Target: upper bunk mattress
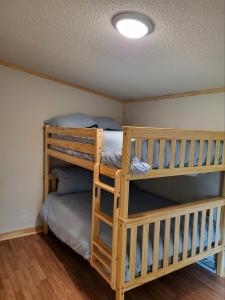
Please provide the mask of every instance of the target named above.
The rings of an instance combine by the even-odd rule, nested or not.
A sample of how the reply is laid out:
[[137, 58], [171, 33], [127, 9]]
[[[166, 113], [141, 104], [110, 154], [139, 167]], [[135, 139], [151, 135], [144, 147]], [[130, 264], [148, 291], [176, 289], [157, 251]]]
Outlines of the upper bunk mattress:
[[[86, 259], [90, 259], [91, 249], [91, 226], [92, 204], [92, 192], [84, 192], [80, 193], [76, 193], [60, 196], [56, 193], [50, 193], [41, 210], [41, 216], [46, 221], [50, 228], [57, 237]], [[163, 199], [137, 189], [132, 189], [130, 193], [130, 199], [129, 212], [132, 213], [150, 210], [170, 206], [176, 204], [175, 202]], [[104, 242], [111, 248], [112, 233], [109, 227], [101, 222], [100, 227], [100, 239]], [[112, 195], [102, 192], [101, 210], [111, 216], [112, 214], [112, 210], [108, 203], [114, 203], [109, 199]], [[136, 271], [137, 276], [141, 270], [141, 234], [138, 233], [137, 240]], [[149, 234], [148, 269], [152, 267], [153, 235], [154, 229], [150, 227]], [[164, 233], [164, 224], [162, 221], [159, 244], [159, 264], [162, 264], [163, 255]], [[182, 217], [181, 219], [179, 245], [179, 255], [182, 255], [184, 221]], [[172, 223], [170, 236], [169, 259], [172, 260], [173, 254], [174, 224]], [[192, 237], [193, 219], [191, 216], [188, 240], [188, 249], [190, 252], [192, 245]], [[196, 247], [199, 247], [200, 241], [201, 215], [199, 215], [198, 227], [196, 241]], [[126, 267], [125, 272], [127, 281], [130, 276], [129, 267], [129, 251], [127, 251], [126, 260]], [[205, 247], [207, 247], [208, 233], [208, 223], [206, 220], [204, 240]], [[214, 225], [212, 235], [212, 243], [215, 239], [215, 227]]]
[[[121, 168], [122, 160], [123, 131], [110, 131], [104, 130], [103, 135], [103, 148], [102, 152], [101, 161], [104, 164], [113, 166], [117, 168]], [[136, 174], [144, 174], [151, 168], [155, 169], [159, 168], [159, 162], [160, 144], [158, 140], [155, 141], [153, 149], [153, 163], [151, 166], [147, 163], [148, 145], [147, 141], [145, 139], [142, 143], [141, 152], [141, 158], [139, 159], [135, 154], [135, 140], [133, 139], [131, 143], [131, 162], [130, 169], [131, 173]], [[74, 156], [86, 159], [91, 161], [95, 160], [94, 159], [93, 155], [56, 146], [50, 146], [56, 150]], [[53, 135], [54, 138], [58, 138], [68, 140], [84, 143], [92, 144], [94, 139], [71, 136]], [[165, 151], [164, 168], [169, 168], [170, 158], [170, 141], [167, 141], [165, 145]], [[175, 167], [178, 167], [180, 162], [181, 144], [178, 140], [176, 144], [175, 159]], [[190, 142], [187, 142], [186, 144], [184, 164], [185, 167], [189, 165], [190, 149]], [[200, 143], [199, 141], [195, 143], [194, 156], [194, 166], [198, 166], [199, 152], [199, 147]], [[208, 144], [206, 140], [203, 147], [202, 165], [206, 165], [206, 163]], [[210, 163], [213, 164], [215, 156], [215, 142], [212, 142], [211, 157]], [[219, 164], [223, 163], [222, 162], [222, 158], [223, 144], [221, 141], [219, 149]]]

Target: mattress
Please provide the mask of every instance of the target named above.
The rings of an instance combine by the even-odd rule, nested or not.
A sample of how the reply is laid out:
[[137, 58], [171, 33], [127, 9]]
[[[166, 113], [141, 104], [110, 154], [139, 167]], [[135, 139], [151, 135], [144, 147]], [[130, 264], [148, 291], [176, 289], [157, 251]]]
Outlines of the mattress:
[[[123, 131], [106, 131], [106, 129], [103, 133], [103, 147], [101, 161], [104, 164], [116, 167], [117, 168], [121, 168], [122, 160]], [[130, 169], [131, 173], [136, 174], [143, 174], [147, 172], [150, 168], [155, 169], [159, 168], [159, 159], [160, 145], [159, 140], [155, 141], [153, 149], [153, 164], [150, 166], [147, 162], [147, 158], [148, 148], [146, 139], [142, 143], [141, 156], [140, 160], [135, 154], [135, 142], [134, 138], [131, 142], [131, 162]], [[93, 155], [88, 154], [64, 148], [56, 146], [52, 146], [52, 148], [61, 152], [66, 153], [70, 155], [83, 158], [88, 160], [93, 161], [94, 159]], [[87, 138], [68, 136], [52, 135], [56, 138], [75, 141], [83, 143], [87, 143], [92, 144], [94, 139]], [[170, 141], [165, 142], [165, 151], [164, 168], [169, 168], [170, 156]], [[175, 167], [179, 167], [181, 148], [181, 144], [179, 140], [176, 144], [175, 159]], [[185, 167], [189, 165], [190, 149], [190, 142], [186, 142], [186, 146], [184, 164]], [[194, 157], [194, 166], [198, 166], [198, 157], [200, 141], [195, 142]], [[202, 164], [206, 165], [207, 152], [208, 144], [206, 140], [203, 146]], [[213, 164], [215, 156], [215, 140], [212, 144], [211, 158], [210, 163]], [[222, 162], [222, 158], [223, 144], [221, 141], [219, 149], [219, 164], [223, 163]]]
[[[51, 193], [43, 205], [40, 213], [42, 217], [47, 223], [52, 231], [58, 238], [69, 246], [84, 258], [89, 260], [91, 252], [91, 213], [92, 192], [83, 192], [81, 193], [76, 193], [60, 196], [56, 193]], [[129, 212], [132, 213], [165, 207], [177, 204], [177, 203], [152, 195], [136, 188], [132, 188], [130, 194]], [[112, 234], [111, 229], [102, 222], [100, 225], [100, 239], [110, 247]], [[111, 194], [102, 192], [101, 210], [110, 215], [112, 215], [112, 207], [108, 204], [112, 203]], [[139, 231], [137, 237], [136, 273], [137, 277], [141, 270], [141, 239], [142, 235]], [[148, 270], [150, 270], [152, 265], [152, 252], [153, 246], [152, 244], [154, 228], [150, 226], [149, 240], [148, 245]], [[164, 223], [161, 222], [159, 246], [159, 266], [162, 262], [163, 256], [164, 227]], [[173, 247], [174, 225], [172, 220], [170, 239], [169, 258], [172, 261], [173, 253]], [[182, 252], [182, 245], [184, 221], [181, 217], [181, 220], [179, 246], [179, 256]], [[129, 264], [129, 251], [127, 251], [126, 260], [125, 277], [128, 282], [130, 277]], [[200, 239], [200, 228], [201, 214], [199, 218], [196, 246], [199, 247]], [[192, 238], [192, 233], [189, 228], [188, 245], [188, 250], [191, 250]], [[205, 246], [207, 246], [208, 228], [208, 222], [206, 222], [204, 241]], [[212, 231], [212, 241], [214, 241], [215, 235], [215, 225]], [[192, 228], [193, 216], [190, 217], [190, 228]], [[128, 235], [128, 242], [129, 240], [129, 233]]]

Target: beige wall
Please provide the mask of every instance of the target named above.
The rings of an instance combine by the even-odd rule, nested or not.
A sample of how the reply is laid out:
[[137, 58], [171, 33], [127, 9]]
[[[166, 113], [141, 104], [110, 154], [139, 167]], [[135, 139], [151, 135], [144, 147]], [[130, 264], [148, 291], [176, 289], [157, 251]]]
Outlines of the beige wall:
[[129, 125], [143, 126], [160, 127], [166, 127], [186, 129], [196, 129], [196, 128], [204, 130], [224, 130], [225, 126], [225, 96], [224, 92], [219, 94], [215, 94], [172, 99], [162, 100], [143, 103], [138, 103], [126, 105], [126, 123]]
[[15, 70], [0, 66], [0, 144], [0, 233], [35, 226], [42, 199], [43, 148], [42, 124], [45, 119], [52, 117], [56, 115], [74, 112], [84, 112], [91, 115], [102, 115], [109, 116], [121, 121], [122, 115], [122, 104], [85, 92], [68, 87]]
[[[126, 124], [131, 125], [157, 127], [172, 127], [184, 129], [220, 130], [225, 130], [225, 93], [206, 95], [175, 99], [168, 99], [164, 100], [126, 105]], [[210, 196], [217, 195], [219, 191], [219, 174], [206, 174], [195, 177], [186, 176], [151, 180], [141, 182], [141, 186], [145, 189], [149, 190], [162, 196], [174, 199], [178, 201], [187, 201]]]

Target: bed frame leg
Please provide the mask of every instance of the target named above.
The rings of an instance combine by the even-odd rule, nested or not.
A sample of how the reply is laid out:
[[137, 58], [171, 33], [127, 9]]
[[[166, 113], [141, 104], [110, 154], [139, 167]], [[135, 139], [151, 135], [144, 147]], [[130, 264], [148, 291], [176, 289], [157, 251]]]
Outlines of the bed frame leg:
[[[225, 206], [223, 206], [221, 216], [221, 233], [222, 237], [221, 237], [223, 249], [223, 251], [217, 254], [216, 257], [216, 274], [220, 277], [225, 277]], [[221, 176], [221, 180], [220, 189], [221, 189], [220, 193], [224, 198], [225, 196], [225, 172], [222, 172]]]
[[218, 253], [216, 258], [217, 262], [216, 261], [217, 265], [216, 274], [220, 277], [225, 277], [225, 251], [221, 251], [223, 252]]
[[125, 294], [123, 290], [124, 289], [117, 289], [116, 292], [116, 300], [124, 300], [125, 298]]

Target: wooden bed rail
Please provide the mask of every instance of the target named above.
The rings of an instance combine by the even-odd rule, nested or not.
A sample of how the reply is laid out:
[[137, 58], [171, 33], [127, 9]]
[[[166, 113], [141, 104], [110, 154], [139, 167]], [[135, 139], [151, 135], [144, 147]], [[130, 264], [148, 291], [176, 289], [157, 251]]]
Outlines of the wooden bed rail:
[[133, 214], [130, 214], [128, 219], [124, 220], [120, 218], [120, 220], [127, 224], [128, 226], [131, 225], [136, 224], [137, 226], [141, 225], [150, 220], [153, 221], [158, 219], [159, 218], [162, 220], [167, 218], [168, 216], [172, 217], [176, 217], [177, 215], [178, 214], [183, 215], [187, 213], [191, 214], [195, 211], [200, 211], [205, 208], [206, 209], [208, 209], [212, 207], [223, 206], [225, 205], [225, 198], [223, 197], [216, 197], [214, 198], [210, 198], [202, 200], [180, 204], [174, 205], [167, 207], [157, 209]]
[[[224, 250], [225, 244], [225, 197], [215, 197], [217, 198], [203, 200], [150, 211], [143, 214], [131, 216], [126, 220], [119, 218], [119, 229], [125, 231], [120, 246], [123, 252], [119, 259], [122, 260], [122, 283], [120, 287], [124, 292], [135, 287], [167, 274], [173, 271], [198, 261], [210, 255], [220, 253]], [[125, 274], [126, 250], [128, 254], [129, 266], [129, 278], [125, 280]], [[140, 271], [136, 270], [137, 252], [138, 250], [141, 256]], [[152, 254], [151, 264], [149, 264], [149, 255], [150, 251]]]
[[[62, 128], [49, 126], [45, 126], [45, 144], [47, 155], [85, 168], [93, 171], [95, 163], [99, 163], [101, 158], [102, 144], [103, 143], [102, 138], [103, 130], [95, 128]], [[93, 161], [89, 160], [79, 157], [70, 155], [69, 153], [65, 153], [59, 150], [60, 148], [65, 149], [70, 151], [74, 151], [83, 153], [88, 154], [93, 156]], [[75, 137], [81, 138], [81, 141], [69, 140], [64, 137], [70, 138]], [[89, 143], [88, 141], [84, 139], [89, 139]], [[56, 137], [59, 136], [60, 138]]]
[[[66, 128], [54, 127], [47, 125], [43, 125], [44, 133], [44, 180], [43, 197], [43, 201], [45, 200], [49, 192], [50, 169], [49, 162], [49, 158], [52, 157], [91, 170], [93, 170], [95, 165], [96, 164], [100, 163], [101, 157], [102, 148], [103, 140], [103, 130], [95, 128]], [[93, 160], [89, 160], [76, 156], [71, 155], [67, 152], [60, 151], [60, 149], [64, 149], [79, 152], [85, 153], [93, 156]], [[53, 190], [56, 185], [56, 181], [52, 179], [51, 183]], [[44, 224], [44, 232], [47, 233], [48, 232], [48, 228], [47, 224]], [[81, 140], [71, 140], [71, 137], [77, 137]], [[70, 138], [69, 140], [64, 137]]]
[[[123, 156], [126, 156], [131, 154], [131, 143], [132, 139], [135, 139], [135, 155], [141, 159], [143, 143], [145, 141], [147, 149], [147, 162], [151, 167], [153, 164], [154, 142], [158, 141], [159, 145], [158, 169], [151, 169], [145, 174], [130, 174], [129, 168], [131, 163], [124, 157], [123, 160], [127, 162], [123, 164], [123, 166], [130, 180], [172, 176], [199, 173], [223, 171], [225, 170], [225, 132], [207, 131], [183, 130], [163, 128], [151, 128], [127, 126], [123, 127], [124, 133]], [[166, 152], [166, 147], [169, 148], [169, 161], [167, 166], [165, 166]], [[177, 165], [175, 160], [176, 156], [176, 149], [180, 150], [179, 161]], [[185, 163], [185, 157], [189, 154], [188, 165]], [[206, 156], [204, 162], [204, 148], [207, 146]], [[197, 166], [195, 162], [197, 149]], [[190, 148], [187, 153], [187, 142]], [[212, 153], [215, 155], [212, 163]]]

